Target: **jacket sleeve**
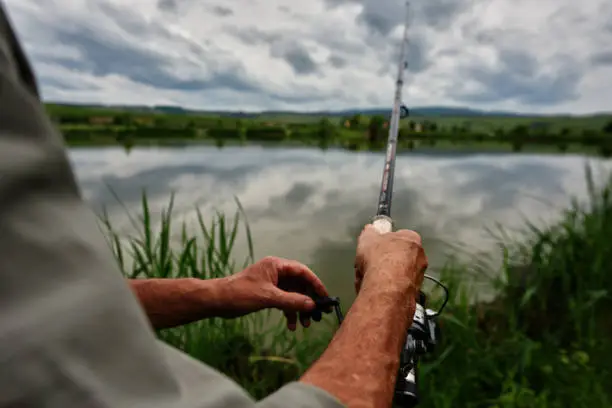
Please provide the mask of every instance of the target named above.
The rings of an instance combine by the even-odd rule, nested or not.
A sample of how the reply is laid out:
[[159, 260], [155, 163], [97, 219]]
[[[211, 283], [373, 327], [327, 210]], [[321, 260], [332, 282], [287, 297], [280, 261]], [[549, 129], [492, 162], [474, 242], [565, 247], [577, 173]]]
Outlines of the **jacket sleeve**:
[[151, 390], [151, 398], [175, 391], [178, 385], [170, 372], [142, 309], [124, 281], [93, 214], [81, 199], [61, 138], [50, 122], [38, 97], [32, 74], [0, 2], [0, 367], [0, 406], [94, 407], [127, 406], [145, 389]]
[[257, 408], [285, 408], [289, 407], [294, 408], [346, 408], [345, 405], [324, 390], [308, 384], [297, 382], [293, 382], [284, 386], [257, 404]]
[[141, 408], [285, 407], [335, 408], [341, 406], [321, 390], [298, 384], [288, 385], [257, 405], [240, 387], [216, 371], [157, 341], [143, 311], [121, 275], [93, 214], [82, 200], [60, 136], [50, 122], [39, 99], [34, 76], [0, 3], [0, 364], [0, 407], [17, 406], [43, 406], [51, 408]]

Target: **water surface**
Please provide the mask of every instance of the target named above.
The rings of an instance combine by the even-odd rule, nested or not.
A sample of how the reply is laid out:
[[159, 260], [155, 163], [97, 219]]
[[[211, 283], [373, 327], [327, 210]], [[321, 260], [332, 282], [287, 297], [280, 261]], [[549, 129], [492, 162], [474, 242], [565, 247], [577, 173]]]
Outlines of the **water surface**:
[[[111, 194], [109, 186], [127, 207], [137, 212], [142, 188], [146, 189], [152, 208], [157, 211], [168, 203], [170, 193], [175, 192], [175, 214], [188, 222], [196, 224], [195, 205], [208, 217], [218, 210], [235, 213], [234, 196], [238, 197], [246, 211], [254, 237], [256, 257], [274, 255], [297, 259], [308, 264], [318, 273], [333, 292], [342, 296], [352, 296], [352, 268], [356, 236], [375, 211], [384, 158], [382, 153], [353, 152], [299, 148], [230, 147], [221, 149], [202, 146], [190, 146], [182, 148], [135, 148], [128, 154], [121, 148], [77, 148], [69, 152], [84, 196], [96, 211], [105, 206], [118, 226], [127, 228], [129, 224], [124, 209]], [[612, 162], [575, 155], [561, 155], [450, 153], [402, 154], [397, 160], [392, 213], [397, 225], [419, 231], [423, 237], [433, 270], [443, 263], [451, 246], [460, 245], [470, 252], [492, 251], [494, 241], [485, 229], [499, 223], [509, 228], [522, 227], [525, 219], [540, 222], [552, 222], [574, 197], [585, 197], [584, 165], [589, 162], [597, 169], [612, 170]], [[240, 252], [246, 247], [241, 243]]]

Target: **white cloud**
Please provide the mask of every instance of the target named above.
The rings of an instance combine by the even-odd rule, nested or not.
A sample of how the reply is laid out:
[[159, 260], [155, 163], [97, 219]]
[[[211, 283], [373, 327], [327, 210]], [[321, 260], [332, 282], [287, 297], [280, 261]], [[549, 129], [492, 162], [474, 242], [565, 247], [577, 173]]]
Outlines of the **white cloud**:
[[[235, 0], [228, 2], [181, 0], [136, 0], [128, 3], [117, 0], [8, 0], [7, 7], [40, 79], [45, 100], [142, 104], [174, 104], [205, 109], [320, 109], [380, 106], [391, 104], [403, 3], [399, 0], [312, 0], [305, 2], [282, 0]], [[468, 105], [478, 108], [551, 112], [556, 111], [586, 112], [612, 109], [612, 64], [595, 56], [612, 51], [612, 30], [605, 27], [612, 18], [612, 8], [603, 0], [572, 1], [568, 0], [418, 0], [414, 4], [410, 61], [414, 71], [409, 74], [404, 98], [409, 105]]]

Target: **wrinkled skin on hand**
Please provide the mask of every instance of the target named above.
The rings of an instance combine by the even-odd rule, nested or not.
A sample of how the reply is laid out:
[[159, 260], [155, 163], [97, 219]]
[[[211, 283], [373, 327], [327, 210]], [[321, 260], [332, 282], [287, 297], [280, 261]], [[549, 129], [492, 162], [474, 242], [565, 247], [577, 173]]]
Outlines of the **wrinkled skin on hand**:
[[428, 260], [423, 249], [420, 235], [414, 231], [406, 230], [401, 230], [384, 234], [381, 234], [369, 223], [363, 230], [358, 239], [355, 267], [355, 289], [358, 294], [368, 271], [379, 284], [402, 284], [402, 281], [419, 289], [424, 278], [424, 273], [428, 266]]
[[228, 299], [232, 302], [231, 317], [237, 317], [268, 308], [276, 308], [282, 310], [287, 320], [287, 327], [294, 332], [297, 326], [298, 314], [303, 327], [308, 327], [310, 323], [309, 313], [315, 308], [315, 304], [309, 295], [328, 296], [328, 292], [323, 284], [313, 271], [301, 263], [293, 260], [269, 256], [264, 258], [240, 272], [228, 278], [227, 287], [229, 292]]

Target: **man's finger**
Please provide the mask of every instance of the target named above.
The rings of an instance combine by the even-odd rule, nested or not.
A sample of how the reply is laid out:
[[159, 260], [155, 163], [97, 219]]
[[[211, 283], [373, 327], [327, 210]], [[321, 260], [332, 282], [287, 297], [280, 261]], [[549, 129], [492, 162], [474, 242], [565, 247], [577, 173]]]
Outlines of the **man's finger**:
[[[318, 296], [325, 297], [329, 296], [328, 292], [321, 280], [317, 276], [316, 274], [305, 265], [297, 261], [279, 258], [278, 271], [280, 277], [290, 277], [302, 279], [311, 287]], [[310, 289], [309, 287], [304, 289]]]
[[369, 246], [370, 242], [374, 242], [378, 239], [380, 239], [381, 233], [371, 224], [366, 224], [362, 230], [358, 238], [358, 246]]
[[420, 235], [416, 232], [411, 230], [403, 229], [401, 230], [397, 230], [395, 233], [396, 235], [401, 236], [405, 239], [409, 240], [418, 244], [418, 245], [422, 245], [422, 239]]
[[310, 312], [316, 307], [315, 303], [309, 296], [295, 292], [288, 292], [278, 288], [273, 289], [273, 297], [274, 307], [282, 310], [286, 312]]
[[299, 315], [299, 319], [301, 324], [304, 328], [308, 328], [310, 325], [310, 317], [308, 314], [304, 313], [300, 313]]
[[365, 225], [362, 231], [362, 234], [370, 234], [375, 235], [373, 234], [380, 235], [380, 233], [376, 227], [372, 224], [370, 223]]
[[381, 235], [378, 231], [374, 226], [373, 224], [366, 224], [362, 230], [359, 237], [360, 240], [367, 240], [372, 237], [377, 237]]
[[296, 312], [288, 311], [284, 311], [284, 314], [287, 320], [287, 326], [290, 331], [295, 331], [297, 327], [297, 314]]

